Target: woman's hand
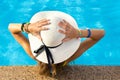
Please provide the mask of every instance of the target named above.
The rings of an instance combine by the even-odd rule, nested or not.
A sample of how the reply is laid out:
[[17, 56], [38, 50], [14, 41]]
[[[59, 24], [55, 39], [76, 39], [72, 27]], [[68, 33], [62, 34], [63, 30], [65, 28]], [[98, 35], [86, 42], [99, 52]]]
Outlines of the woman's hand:
[[43, 26], [48, 25], [51, 23], [49, 21], [51, 20], [45, 19], [42, 20], [38, 21], [34, 23], [31, 23], [28, 27], [28, 31], [33, 35], [40, 39], [41, 39], [40, 33], [42, 30], [46, 30], [50, 29]]
[[77, 38], [79, 35], [79, 31], [75, 28], [69, 23], [66, 21], [65, 20], [61, 21], [58, 25], [62, 28], [65, 30], [59, 30], [60, 33], [65, 34], [65, 39], [64, 37], [63, 42], [69, 41], [70, 40], [74, 38]]

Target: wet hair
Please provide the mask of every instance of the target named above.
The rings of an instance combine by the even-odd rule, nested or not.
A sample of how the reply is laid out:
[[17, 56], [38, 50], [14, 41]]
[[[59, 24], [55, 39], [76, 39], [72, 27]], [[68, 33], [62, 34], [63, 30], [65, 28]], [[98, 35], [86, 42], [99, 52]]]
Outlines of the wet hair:
[[41, 75], [47, 76], [54, 77], [56, 76], [58, 71], [63, 68], [63, 64], [64, 62], [57, 64], [52, 64], [52, 76], [50, 73], [48, 68], [48, 64], [38, 61], [38, 67], [40, 76]]

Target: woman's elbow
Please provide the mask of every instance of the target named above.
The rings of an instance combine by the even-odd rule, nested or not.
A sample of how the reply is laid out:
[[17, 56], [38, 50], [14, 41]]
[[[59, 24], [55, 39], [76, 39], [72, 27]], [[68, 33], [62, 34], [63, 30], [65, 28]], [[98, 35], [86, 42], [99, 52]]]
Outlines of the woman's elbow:
[[96, 41], [97, 41], [104, 37], [105, 33], [105, 30], [95, 30], [93, 36], [91, 38]]
[[11, 22], [8, 26], [8, 29], [11, 33], [13, 29], [13, 28], [12, 24]]
[[105, 36], [105, 30], [101, 30], [101, 38]]
[[99, 36], [98, 39], [99, 40], [105, 36], [105, 30], [100, 30], [100, 32], [98, 36]]
[[8, 27], [8, 28], [11, 33], [16, 33], [14, 34], [21, 32], [21, 26], [20, 28], [21, 24], [18, 24], [10, 23]]

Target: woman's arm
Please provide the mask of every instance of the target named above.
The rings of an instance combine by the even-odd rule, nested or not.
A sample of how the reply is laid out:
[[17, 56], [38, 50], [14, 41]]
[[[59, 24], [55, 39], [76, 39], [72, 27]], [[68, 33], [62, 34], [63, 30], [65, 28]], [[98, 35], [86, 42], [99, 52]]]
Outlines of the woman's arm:
[[33, 58], [34, 58], [34, 57], [31, 52], [29, 42], [27, 38], [22, 34], [21, 28], [22, 24], [18, 24], [12, 23], [10, 24], [9, 25], [9, 29], [12, 35], [16, 40], [23, 48], [26, 52], [27, 53], [29, 53], [27, 54]]
[[[104, 30], [102, 30], [92, 29], [91, 32], [91, 37], [88, 38], [82, 42], [81, 42], [80, 46], [73, 56], [69, 58], [66, 62], [67, 63], [77, 58], [81, 55], [87, 50], [95, 44], [103, 37], [105, 33]], [[88, 35], [88, 31], [86, 30], [81, 30], [84, 37], [86, 37]]]
[[[66, 63], [64, 64], [66, 64], [73, 60], [77, 58], [84, 52], [96, 43], [103, 37], [105, 33], [104, 30], [91, 29], [90, 32], [90, 33], [89, 33], [87, 29], [85, 30], [79, 30], [74, 28], [74, 27], [64, 20], [63, 21], [59, 23], [59, 26], [64, 29], [66, 30], [62, 31], [64, 30], [59, 30], [59, 32], [66, 35], [64, 39], [63, 38], [63, 42], [70, 40], [74, 38], [78, 38], [78, 37], [82, 38], [86, 38], [86, 40], [85, 40], [81, 43], [79, 48], [72, 57], [70, 57], [67, 61], [66, 59]], [[91, 34], [88, 39], [87, 36], [88, 38], [88, 34], [89, 34], [92, 33]]]
[[[21, 28], [22, 24], [20, 24], [10, 23], [8, 28], [11, 33], [16, 40], [23, 48], [26, 52], [27, 54], [28, 52], [28, 55], [32, 57], [33, 58], [35, 57], [33, 56], [31, 51], [30, 48], [29, 40], [22, 34], [22, 32]], [[47, 30], [49, 29], [42, 26], [50, 24], [49, 21], [50, 20], [44, 19], [42, 20], [41, 20], [37, 22], [29, 24], [30, 25], [26, 24], [24, 25], [23, 29], [24, 31], [26, 27], [27, 29], [26, 33], [27, 32], [28, 32], [40, 39], [41, 39], [40, 34], [39, 34], [41, 30]]]

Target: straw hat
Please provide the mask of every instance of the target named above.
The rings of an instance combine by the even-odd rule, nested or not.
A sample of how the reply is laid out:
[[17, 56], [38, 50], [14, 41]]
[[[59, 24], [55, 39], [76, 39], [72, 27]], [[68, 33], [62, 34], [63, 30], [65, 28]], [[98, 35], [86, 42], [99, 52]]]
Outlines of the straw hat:
[[[37, 13], [31, 18], [30, 22], [33, 23], [42, 19], [47, 18], [45, 19], [50, 19], [51, 23], [51, 24], [44, 27], [49, 27], [49, 30], [43, 31], [40, 32], [41, 37], [42, 39], [42, 41], [40, 40], [36, 37], [29, 33], [28, 36], [30, 44], [31, 50], [33, 55], [36, 56], [36, 59], [42, 62], [46, 63], [53, 62], [51, 63], [56, 64], [64, 61], [71, 57], [77, 50], [79, 48], [80, 44], [80, 39], [78, 39], [76, 38], [71, 40], [67, 42], [62, 43], [62, 39], [66, 36], [65, 35], [58, 32], [59, 29], [61, 29], [58, 25], [59, 22], [64, 19], [65, 20], [70, 23], [73, 27], [78, 28], [78, 26], [75, 20], [74, 19], [74, 18], [67, 14], [63, 12], [57, 11], [42, 11]], [[52, 59], [51, 57], [52, 55]]]

